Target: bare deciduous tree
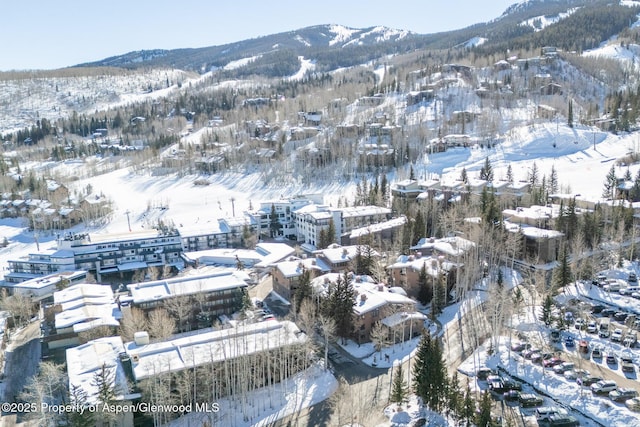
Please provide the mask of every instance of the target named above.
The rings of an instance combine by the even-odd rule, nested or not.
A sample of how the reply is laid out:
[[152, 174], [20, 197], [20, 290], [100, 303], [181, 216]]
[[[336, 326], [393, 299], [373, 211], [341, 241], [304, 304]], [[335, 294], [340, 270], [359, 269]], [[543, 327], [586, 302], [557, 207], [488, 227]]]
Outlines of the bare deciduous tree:
[[163, 340], [169, 338], [174, 332], [176, 324], [175, 319], [170, 316], [167, 310], [160, 308], [154, 310], [149, 313], [148, 326], [148, 331], [151, 337], [158, 340]]
[[133, 340], [135, 332], [142, 331], [146, 331], [149, 327], [147, 318], [142, 310], [134, 307], [123, 311], [123, 317], [121, 321], [120, 332], [121, 335], [125, 341], [129, 341]]

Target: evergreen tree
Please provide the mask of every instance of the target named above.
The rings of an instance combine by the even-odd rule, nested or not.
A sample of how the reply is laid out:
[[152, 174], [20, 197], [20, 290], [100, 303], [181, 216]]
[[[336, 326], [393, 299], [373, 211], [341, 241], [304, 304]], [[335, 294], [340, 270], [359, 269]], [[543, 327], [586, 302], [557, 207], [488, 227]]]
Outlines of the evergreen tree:
[[456, 418], [461, 418], [463, 411], [463, 400], [464, 396], [460, 387], [458, 376], [456, 371], [452, 377], [448, 384], [447, 393], [447, 407], [449, 411], [455, 414]]
[[468, 182], [468, 175], [466, 170], [467, 169], [463, 167], [462, 171], [461, 172], [460, 180], [464, 183], [467, 184]]
[[490, 182], [493, 181], [493, 170], [488, 158], [486, 156], [484, 165], [481, 167], [480, 174], [480, 179], [483, 180]]
[[388, 206], [389, 202], [389, 185], [388, 183], [386, 174], [382, 174], [381, 182], [380, 187], [381, 195], [384, 206]]
[[400, 404], [404, 401], [408, 393], [408, 390], [402, 367], [402, 364], [399, 364], [396, 370], [393, 380], [391, 395], [390, 399], [392, 403]]
[[433, 290], [429, 284], [428, 279], [426, 268], [426, 262], [424, 262], [421, 268], [418, 280], [418, 300], [425, 306], [430, 303], [433, 297]]
[[420, 240], [425, 237], [426, 230], [426, 226], [423, 215], [419, 210], [416, 214], [415, 219], [412, 230], [413, 234], [413, 239], [412, 237], [411, 245], [413, 246], [417, 245]]
[[96, 425], [96, 417], [95, 412], [87, 410], [89, 406], [88, 399], [88, 394], [82, 387], [71, 384], [71, 388], [69, 392], [69, 403], [77, 408], [84, 408], [84, 412], [81, 414], [80, 410], [77, 410], [69, 412], [67, 421], [71, 427], [92, 427]]
[[634, 202], [640, 201], [640, 169], [639, 169], [634, 179], [634, 183], [630, 193], [631, 201]]
[[311, 285], [311, 280], [310, 271], [302, 266], [302, 272], [299, 277], [298, 284], [294, 294], [294, 298], [295, 310], [296, 314], [299, 313], [300, 308], [302, 305], [303, 301], [312, 299], [313, 293]]
[[559, 288], [564, 287], [572, 282], [572, 275], [567, 247], [568, 245], [565, 244], [562, 249], [560, 254], [559, 265], [555, 268], [553, 273], [554, 279], [554, 287]]
[[416, 178], [414, 170], [412, 165], [410, 165], [410, 174], [409, 179], [411, 180], [415, 180]]
[[479, 411], [477, 417], [476, 423], [478, 427], [489, 427], [491, 424], [491, 400], [489, 391], [484, 391], [481, 399]]
[[283, 227], [278, 218], [278, 215], [274, 204], [272, 204], [271, 208], [270, 219], [270, 223], [269, 227], [270, 231], [270, 237], [273, 238], [278, 236], [278, 232]]
[[328, 238], [328, 234], [326, 229], [322, 228], [319, 232], [318, 239], [317, 247], [320, 249], [323, 249], [327, 248], [330, 243], [329, 239]]
[[513, 185], [514, 181], [513, 173], [511, 164], [509, 164], [507, 170], [506, 174], [506, 178], [507, 182], [511, 185]]
[[330, 218], [329, 221], [327, 231], [327, 245], [326, 247], [335, 242], [336, 236], [336, 231], [335, 224], [333, 218]]
[[353, 309], [356, 298], [356, 294], [352, 284], [352, 280], [349, 274], [345, 273], [337, 278], [336, 282], [330, 284], [327, 294], [323, 302], [322, 307], [324, 315], [334, 320], [336, 325], [336, 331], [337, 335], [343, 338], [347, 338], [351, 334], [353, 327]]
[[568, 109], [567, 120], [568, 118], [568, 125], [571, 129], [573, 126], [573, 104], [572, 100], [569, 100]]
[[539, 176], [538, 168], [536, 162], [533, 162], [532, 166], [529, 172], [528, 179], [529, 185], [533, 188], [538, 186]]
[[557, 172], [554, 165], [552, 165], [550, 177], [549, 182], [549, 192], [553, 194], [557, 193], [558, 191], [558, 179]]
[[606, 199], [611, 200], [615, 199], [617, 182], [617, 179], [615, 171], [615, 165], [612, 165], [606, 177], [603, 190], [602, 197]]
[[416, 353], [413, 376], [414, 385], [414, 389], [416, 393], [430, 409], [437, 412], [441, 410], [446, 403], [446, 394], [442, 392], [447, 388], [447, 379], [446, 368], [442, 354], [442, 350], [438, 341], [431, 338], [430, 334], [426, 333], [422, 337]]
[[464, 398], [462, 408], [462, 418], [465, 422], [467, 427], [472, 425], [472, 421], [475, 415], [476, 410], [476, 406], [475, 402], [472, 397], [469, 387], [467, 387], [464, 394]]
[[498, 272], [496, 282], [497, 286], [501, 289], [503, 288], [504, 284], [504, 280], [503, 275], [502, 268], [498, 268]]
[[441, 272], [438, 277], [433, 290], [433, 297], [431, 301], [431, 314], [434, 321], [440, 313], [441, 314], [443, 309], [446, 305], [446, 296], [447, 292], [446, 285], [446, 278], [445, 274]]
[[545, 325], [550, 326], [552, 322], [552, 313], [553, 299], [551, 294], [547, 294], [543, 302], [541, 318], [540, 319]]

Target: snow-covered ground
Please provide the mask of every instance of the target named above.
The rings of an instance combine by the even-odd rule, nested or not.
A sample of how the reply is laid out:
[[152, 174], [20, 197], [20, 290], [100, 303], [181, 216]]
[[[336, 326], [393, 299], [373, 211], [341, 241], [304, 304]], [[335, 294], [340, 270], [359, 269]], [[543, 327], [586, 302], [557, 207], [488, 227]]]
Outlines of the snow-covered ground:
[[219, 404], [217, 411], [205, 412], [193, 412], [170, 423], [171, 427], [184, 427], [196, 425], [203, 425], [208, 422], [213, 426], [253, 427], [268, 426], [285, 417], [298, 412], [328, 398], [338, 387], [337, 381], [330, 371], [324, 369], [320, 366], [316, 365], [274, 386], [262, 388], [251, 393], [245, 401], [250, 403], [242, 406], [240, 399], [228, 398], [222, 399], [218, 402], [210, 402]]

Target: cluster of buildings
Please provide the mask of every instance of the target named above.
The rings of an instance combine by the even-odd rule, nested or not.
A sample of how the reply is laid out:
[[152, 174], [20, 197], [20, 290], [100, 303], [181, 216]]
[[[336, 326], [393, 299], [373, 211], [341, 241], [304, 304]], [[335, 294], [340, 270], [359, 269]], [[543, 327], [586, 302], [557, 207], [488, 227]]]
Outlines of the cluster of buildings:
[[186, 265], [197, 264], [225, 264], [230, 255], [234, 258], [238, 257], [248, 266], [272, 261], [268, 254], [275, 251], [278, 255], [283, 249], [260, 243], [252, 253], [243, 253], [239, 248], [235, 254], [225, 249], [242, 247], [247, 236], [281, 238], [295, 241], [306, 251], [310, 253], [319, 245], [321, 233], [332, 228], [335, 233], [329, 240], [336, 242], [352, 239], [353, 230], [360, 230], [359, 235], [366, 233], [369, 226], [369, 233], [382, 233], [391, 228], [399, 226], [398, 221], [384, 226], [391, 217], [391, 210], [385, 207], [365, 206], [337, 208], [320, 203], [320, 196], [302, 196], [282, 200], [263, 202], [258, 208], [238, 217], [224, 218], [200, 228], [187, 227], [158, 229], [106, 235], [90, 235], [86, 233], [69, 233], [58, 236], [54, 247], [29, 254], [25, 257], [8, 261], [8, 272], [5, 276], [5, 283], [15, 283], [64, 271], [86, 270], [94, 274], [99, 282], [110, 275], [122, 278], [126, 274], [152, 267], [180, 269]]

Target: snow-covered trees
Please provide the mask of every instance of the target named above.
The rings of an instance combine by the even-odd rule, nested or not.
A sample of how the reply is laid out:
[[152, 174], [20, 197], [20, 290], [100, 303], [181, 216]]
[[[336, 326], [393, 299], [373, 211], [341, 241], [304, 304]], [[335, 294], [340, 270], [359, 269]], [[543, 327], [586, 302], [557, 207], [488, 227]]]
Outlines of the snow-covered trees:
[[329, 285], [328, 291], [322, 302], [322, 307], [321, 311], [323, 315], [334, 320], [336, 327], [336, 331], [337, 335], [343, 338], [347, 338], [351, 334], [353, 326], [353, 307], [356, 297], [355, 291], [352, 285], [352, 278], [347, 272], [337, 278], [337, 280]]
[[440, 411], [446, 405], [446, 394], [442, 392], [446, 387], [448, 381], [441, 347], [438, 341], [431, 338], [430, 334], [424, 334], [421, 340], [415, 358], [415, 364], [413, 368], [413, 386], [416, 394], [423, 399], [424, 403], [431, 409], [435, 411]]

